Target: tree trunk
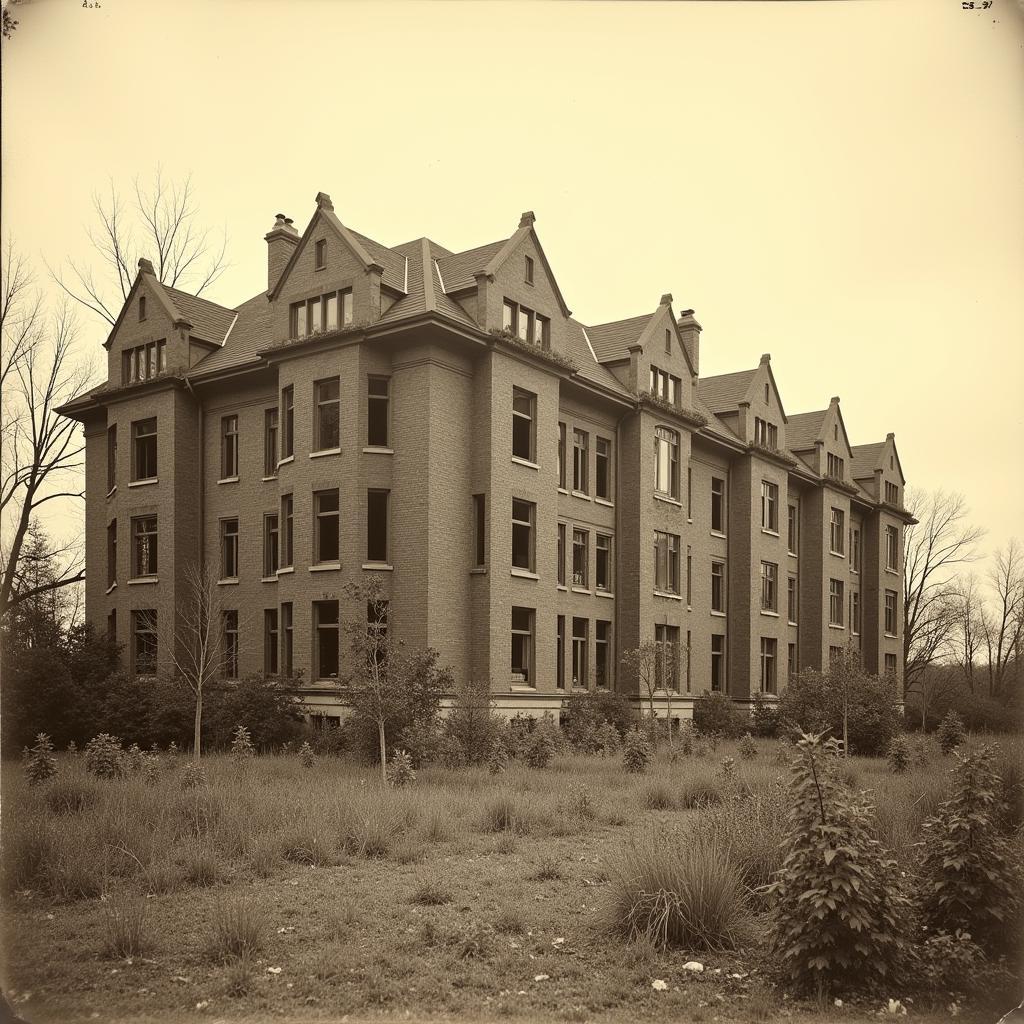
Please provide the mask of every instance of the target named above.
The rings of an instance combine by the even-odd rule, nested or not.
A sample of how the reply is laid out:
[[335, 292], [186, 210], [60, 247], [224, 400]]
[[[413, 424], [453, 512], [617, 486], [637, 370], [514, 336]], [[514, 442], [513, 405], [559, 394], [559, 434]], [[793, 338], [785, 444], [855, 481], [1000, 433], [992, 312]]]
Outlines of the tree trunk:
[[378, 721], [379, 748], [380, 754], [381, 774], [382, 784], [387, 785], [386, 766], [386, 751], [385, 730], [383, 721]]
[[194, 727], [194, 759], [197, 760], [201, 757], [201, 733], [202, 711], [203, 697], [201, 688], [197, 694]]

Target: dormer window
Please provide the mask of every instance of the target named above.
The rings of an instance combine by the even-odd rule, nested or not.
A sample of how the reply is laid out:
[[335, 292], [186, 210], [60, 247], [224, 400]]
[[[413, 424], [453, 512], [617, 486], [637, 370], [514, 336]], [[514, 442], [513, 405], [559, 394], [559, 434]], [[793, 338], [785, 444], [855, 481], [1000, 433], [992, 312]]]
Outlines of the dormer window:
[[534, 282], [534, 260], [529, 256], [525, 256], [525, 282], [532, 285]]
[[777, 447], [777, 427], [763, 419], [759, 418], [755, 418], [755, 443], [763, 447], [775, 450]]
[[332, 292], [322, 296], [315, 296], [307, 300], [292, 304], [290, 312], [290, 338], [298, 340], [322, 332], [329, 332], [351, 326], [353, 322], [353, 298], [351, 288], [338, 292]]
[[844, 469], [844, 460], [832, 453], [828, 453], [827, 458], [827, 475], [839, 479], [843, 479]]
[[122, 384], [127, 385], [150, 379], [166, 370], [166, 340], [162, 339], [158, 341], [127, 349], [122, 354]]
[[315, 242], [315, 269], [318, 270], [324, 269], [326, 265], [326, 241], [322, 239]]
[[139, 296], [138, 313], [138, 318], [140, 322], [146, 320], [146, 296]]
[[544, 316], [505, 298], [503, 305], [503, 330], [518, 337], [521, 341], [544, 348], [548, 347], [550, 336], [550, 319]]
[[653, 365], [650, 368], [650, 383], [649, 390], [652, 395], [665, 401], [672, 405], [677, 405], [677, 396], [681, 396], [681, 382], [680, 378], [670, 374]]

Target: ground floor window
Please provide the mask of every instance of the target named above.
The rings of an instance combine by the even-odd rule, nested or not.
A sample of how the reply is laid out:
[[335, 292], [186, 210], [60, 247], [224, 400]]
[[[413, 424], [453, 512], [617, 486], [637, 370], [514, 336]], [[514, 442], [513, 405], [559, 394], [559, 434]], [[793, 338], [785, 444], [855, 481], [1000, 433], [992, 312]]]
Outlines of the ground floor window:
[[557, 615], [556, 640], [556, 687], [560, 689], [565, 689], [565, 616]]
[[338, 600], [313, 602], [313, 620], [315, 644], [315, 659], [314, 670], [316, 679], [337, 679], [339, 670], [339, 608]]
[[662, 624], [655, 624], [655, 645], [656, 649], [655, 670], [655, 688], [674, 691], [678, 690], [678, 652], [680, 631], [679, 627]]
[[234, 679], [238, 678], [239, 672], [239, 641], [238, 610], [224, 610], [223, 615], [223, 673], [225, 678]]
[[725, 635], [713, 634], [711, 638], [711, 691], [726, 692], [725, 641]]
[[264, 670], [266, 675], [275, 677], [278, 673], [279, 660], [278, 637], [279, 633], [278, 626], [279, 620], [278, 609], [265, 609], [264, 618]]
[[511, 681], [516, 684], [534, 685], [532, 668], [533, 662], [533, 643], [534, 609], [513, 606], [511, 613]]
[[597, 620], [595, 624], [595, 683], [598, 688], [609, 688], [612, 684], [611, 637], [611, 621]]
[[284, 677], [291, 677], [293, 673], [293, 606], [291, 602], [281, 604], [280, 626], [281, 634], [280, 663], [281, 673]]
[[158, 646], [157, 625], [157, 611], [153, 609], [132, 611], [133, 644], [132, 651], [133, 672], [137, 675], [155, 675], [157, 667]]
[[777, 690], [777, 640], [773, 638], [761, 638], [760, 646], [761, 672], [761, 689], [763, 693], [775, 694]]
[[589, 630], [589, 621], [585, 618], [573, 617], [572, 624], [572, 686], [577, 687], [588, 687], [589, 678], [587, 660], [588, 652]]

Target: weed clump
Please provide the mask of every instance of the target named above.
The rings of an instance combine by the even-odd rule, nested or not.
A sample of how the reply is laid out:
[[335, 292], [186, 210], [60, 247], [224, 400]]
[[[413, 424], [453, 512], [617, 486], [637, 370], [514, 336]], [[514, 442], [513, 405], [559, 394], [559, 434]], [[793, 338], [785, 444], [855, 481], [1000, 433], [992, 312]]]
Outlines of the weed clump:
[[43, 783], [56, 776], [58, 770], [57, 761], [53, 754], [54, 749], [50, 738], [47, 734], [40, 732], [36, 737], [35, 743], [29, 751], [29, 755], [24, 764], [24, 771], [30, 785], [37, 785]]
[[894, 737], [890, 743], [886, 756], [889, 769], [895, 774], [902, 774], [908, 770], [910, 762], [910, 750], [905, 736], [899, 734]]
[[964, 723], [960, 716], [954, 709], [950, 709], [941, 721], [936, 733], [942, 753], [946, 755], [952, 753], [955, 748], [962, 744], [966, 734]]
[[415, 781], [416, 775], [410, 754], [404, 750], [395, 750], [391, 760], [386, 769], [386, 776], [388, 784], [394, 788], [400, 788], [411, 784]]
[[99, 778], [113, 778], [120, 773], [122, 749], [120, 739], [104, 732], [89, 741], [85, 747], [86, 767], [89, 773]]
[[234, 898], [218, 902], [214, 909], [209, 940], [209, 952], [212, 957], [224, 960], [257, 955], [264, 947], [268, 925], [265, 913], [257, 902], [241, 898]]
[[137, 897], [122, 896], [112, 898], [105, 903], [106, 951], [108, 955], [119, 958], [130, 958], [143, 956], [152, 950], [154, 943], [147, 923], [146, 906], [145, 900]]
[[623, 767], [627, 772], [639, 774], [646, 772], [651, 759], [651, 748], [646, 736], [638, 730], [634, 730], [627, 735], [623, 744]]

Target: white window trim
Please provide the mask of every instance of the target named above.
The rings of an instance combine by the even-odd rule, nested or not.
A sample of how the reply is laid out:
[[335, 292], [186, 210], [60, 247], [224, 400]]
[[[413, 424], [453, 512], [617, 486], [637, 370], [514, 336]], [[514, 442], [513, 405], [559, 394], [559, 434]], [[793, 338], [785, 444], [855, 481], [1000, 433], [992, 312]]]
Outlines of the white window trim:
[[290, 565], [279, 567], [276, 571], [276, 575], [279, 576], [283, 574], [288, 574], [294, 572], [294, 565]]
[[277, 583], [277, 575], [272, 575], [268, 576], [261, 577], [261, 582], [266, 583], [272, 582]]
[[761, 529], [761, 533], [767, 535], [772, 536], [778, 538], [782, 535], [776, 530], [773, 530], [769, 528], [763, 527]]
[[711, 609], [710, 612], [711, 616], [721, 618], [727, 618], [727, 612], [718, 610]]
[[107, 493], [106, 496], [108, 499], [114, 495], [117, 491], [118, 485], [115, 483], [110, 489]]
[[366, 562], [361, 565], [362, 570], [373, 571], [383, 571], [390, 572], [394, 571], [394, 565], [384, 562]]
[[341, 564], [339, 560], [335, 562], [329, 562], [313, 564], [308, 567], [310, 572], [336, 571], [341, 569]]
[[540, 579], [539, 575], [535, 572], [517, 567], [512, 567], [510, 571], [510, 576], [536, 581]]
[[158, 477], [153, 477], [140, 480], [130, 481], [128, 485], [131, 488], [153, 485], [158, 484], [159, 481]]
[[293, 462], [295, 458], [294, 453], [278, 461], [277, 466], [279, 467], [288, 463]]
[[117, 580], [116, 580], [106, 589], [105, 594], [108, 595], [116, 589], [118, 585]]
[[614, 592], [606, 590], [595, 590], [595, 596], [600, 598], [609, 599], [614, 599]]
[[593, 501], [592, 497], [584, 492], [573, 490], [570, 492], [572, 496], [578, 498], [589, 501]]
[[217, 586], [238, 585], [239, 581], [238, 577], [229, 577], [227, 578], [219, 579], [217, 582]]
[[141, 577], [129, 578], [127, 581], [128, 585], [136, 585], [155, 584], [159, 582], [159, 578], [156, 576], [152, 576], [148, 577]]
[[371, 454], [394, 455], [394, 449], [390, 447], [380, 446], [366, 446], [361, 449], [364, 454]]
[[682, 602], [683, 598], [682, 594], [674, 594], [656, 589], [654, 589], [653, 592], [654, 596]]
[[262, 482], [272, 482], [277, 480], [279, 478], [275, 475], [271, 476], [264, 476], [261, 478]]
[[595, 503], [608, 507], [614, 507], [614, 503], [613, 501], [595, 496], [593, 499]]
[[310, 452], [308, 457], [311, 459], [336, 455], [340, 455], [343, 450], [339, 447], [335, 447], [328, 449], [320, 449]]
[[670, 496], [654, 490], [653, 495], [654, 499], [660, 501], [682, 508], [683, 504], [681, 501]]
[[510, 456], [511, 462], [534, 470], [540, 470], [540, 465], [539, 463], [513, 455]]
[[231, 483], [235, 483], [239, 482], [239, 476], [233, 476], [231, 477], [222, 478], [217, 480], [218, 485]]

